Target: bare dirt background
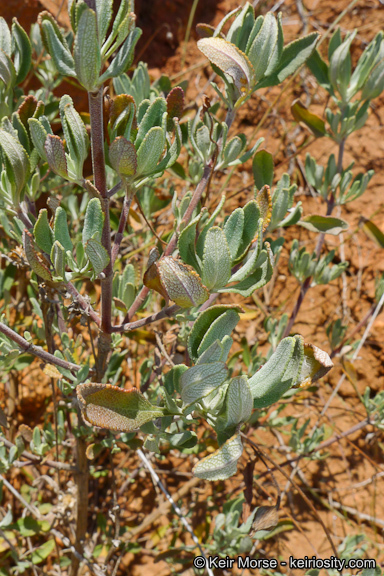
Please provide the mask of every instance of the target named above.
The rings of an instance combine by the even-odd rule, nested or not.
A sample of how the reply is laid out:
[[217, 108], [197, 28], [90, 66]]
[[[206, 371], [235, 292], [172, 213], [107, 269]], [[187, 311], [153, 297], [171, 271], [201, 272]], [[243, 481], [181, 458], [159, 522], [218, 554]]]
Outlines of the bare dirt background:
[[[331, 320], [342, 318], [351, 332], [374, 303], [374, 278], [384, 271], [383, 253], [359, 228], [360, 216], [370, 218], [384, 232], [384, 101], [382, 97], [374, 101], [366, 126], [347, 141], [344, 165], [354, 160], [357, 171], [375, 170], [375, 174], [364, 196], [341, 210], [340, 215], [349, 222], [351, 228], [340, 237], [326, 236], [325, 250], [343, 246], [343, 257], [350, 262], [347, 274], [330, 285], [310, 289], [293, 329], [310, 342], [328, 351], [329, 344], [325, 329]], [[365, 556], [384, 564], [383, 435], [368, 427], [330, 446], [328, 458], [317, 462], [301, 461], [296, 480], [309, 496], [337, 546], [347, 534], [365, 533], [369, 546]], [[117, 574], [165, 576], [176, 572], [158, 555], [173, 545], [189, 544], [190, 540], [170, 511], [162, 494], [154, 488], [148, 474], [141, 470], [134, 452], [117, 454], [113, 464], [122, 524], [141, 528], [135, 540], [144, 548], [139, 554], [126, 553]], [[183, 41], [192, 2], [183, 0], [143, 1], [137, 0], [138, 25], [145, 29], [137, 50], [138, 58], [147, 61], [153, 78], [164, 72], [178, 80], [189, 79], [187, 102], [201, 103], [203, 93], [212, 94], [208, 84], [209, 70], [196, 46], [194, 27], [186, 48]], [[357, 395], [370, 386], [375, 393], [383, 388], [384, 367], [383, 362], [384, 316], [380, 314], [353, 368], [336, 356], [334, 369], [320, 384], [317, 393], [296, 395], [289, 412], [326, 424], [329, 437], [348, 429], [366, 417]], [[295, 157], [296, 150], [312, 140], [307, 131], [295, 123], [290, 112], [291, 102], [298, 97], [320, 115], [327, 104], [325, 92], [317, 88], [308, 71], [304, 70], [273, 106], [257, 137], [264, 136], [266, 149], [274, 154], [277, 176], [288, 170], [299, 186], [297, 200], [303, 201], [304, 213], [325, 212], [322, 202], [310, 195], [301, 168], [307, 151], [324, 164], [330, 152], [338, 153], [327, 138], [316, 140]], [[186, 486], [180, 505], [185, 513], [191, 512], [193, 526], [203, 545], [212, 520], [223, 503], [243, 491], [243, 462], [236, 477], [226, 482], [212, 484], [191, 480], [191, 461], [173, 451], [153, 461], [157, 471], [172, 494]], [[331, 557], [332, 551], [318, 520], [294, 488], [288, 486], [280, 517], [292, 519], [296, 528], [259, 544], [257, 552], [286, 561], [290, 555]], [[304, 30], [325, 33], [349, 2], [328, 0], [284, 1], [278, 3], [283, 19], [286, 42], [295, 38]], [[51, 388], [35, 362], [26, 372], [19, 388], [19, 399], [14, 411], [15, 426], [23, 422], [32, 426], [38, 425], [51, 408]], [[358, 1], [339, 22], [343, 32], [357, 28], [358, 34], [353, 46], [355, 61], [365, 46], [384, 25], [384, 7], [379, 0]], [[298, 295], [297, 282], [287, 274], [285, 251], [271, 295], [269, 286], [259, 295], [267, 311], [276, 315], [291, 311]], [[56, 15], [61, 0], [1, 0], [0, 14], [10, 21], [14, 15], [27, 30], [43, 7]], [[280, 92], [274, 88], [252, 99], [240, 112], [232, 131], [241, 131], [255, 140], [255, 128]], [[245, 335], [250, 347], [259, 340], [261, 349], [266, 342], [263, 326], [264, 314], [250, 297], [245, 303], [246, 313], [237, 329], [238, 342]], [[96, 530], [96, 517], [102, 506], [111, 502], [112, 477], [92, 479], [89, 510], [89, 531]], [[217, 24], [224, 15], [237, 6], [236, 0], [200, 0], [194, 22]], [[252, 188], [240, 191], [253, 183], [249, 164], [234, 175], [227, 190], [232, 210], [252, 197]], [[286, 459], [285, 438], [264, 428], [255, 429], [252, 437], [280, 463]], [[256, 472], [262, 475], [255, 485], [254, 505], [266, 504], [268, 493], [274, 503], [275, 490], [261, 463], [256, 463]], [[316, 237], [296, 227], [286, 238], [297, 237], [309, 247], [314, 247]], [[319, 419], [319, 415], [343, 373], [348, 375], [324, 416]], [[260, 14], [277, 7], [276, 2], [253, 2]], [[222, 176], [212, 183], [211, 202], [217, 196], [224, 181]], [[64, 5], [58, 18], [63, 26], [69, 24]], [[86, 101], [79, 93], [75, 102], [86, 110]], [[193, 574], [177, 563], [174, 568], [177, 573]], [[24, 482], [21, 471], [12, 480], [17, 484]], [[286, 488], [286, 480], [276, 472], [282, 490]], [[126, 375], [134, 380], [134, 364]], [[185, 67], [180, 68], [185, 49]], [[286, 465], [285, 469], [289, 475], [293, 469]], [[363, 327], [355, 337], [362, 337]], [[132, 473], [137, 482], [130, 483]]]

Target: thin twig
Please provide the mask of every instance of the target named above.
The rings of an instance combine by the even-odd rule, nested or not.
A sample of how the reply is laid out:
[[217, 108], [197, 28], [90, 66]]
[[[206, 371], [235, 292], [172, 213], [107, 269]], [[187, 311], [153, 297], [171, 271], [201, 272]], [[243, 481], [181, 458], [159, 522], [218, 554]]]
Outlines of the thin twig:
[[[152, 476], [153, 481], [157, 484], [168, 500], [173, 508], [175, 512], [179, 517], [182, 523], [191, 536], [195, 544], [198, 548], [202, 556], [206, 557], [206, 556], [197, 538], [182, 512], [173, 499], [171, 495], [165, 487], [149, 461], [141, 449], [137, 449], [137, 453], [139, 457]], [[209, 576], [214, 576], [207, 564], [206, 567]]]
[[[28, 452], [24, 450], [19, 456], [25, 458], [35, 465], [41, 465], [54, 468], [59, 470], [63, 470], [73, 472], [77, 470], [76, 467], [71, 465], [67, 463], [54, 461], [46, 459]], [[0, 443], [3, 443], [6, 447], [11, 448], [15, 446], [12, 442], [0, 435]], [[21, 461], [14, 461], [12, 465], [17, 467], [21, 467], [26, 465], [26, 463]]]
[[0, 322], [0, 332], [12, 340], [26, 352], [38, 357], [46, 363], [51, 364], [64, 368], [68, 370], [78, 372], [82, 367], [72, 363], [64, 360], [55, 356], [44, 350], [40, 347], [34, 345], [30, 343], [6, 325]]
[[241, 436], [250, 444], [258, 449], [265, 459], [269, 461], [278, 470], [286, 479], [291, 481], [293, 487], [299, 492], [303, 499], [310, 508], [318, 520], [321, 525], [335, 555], [337, 557], [337, 551], [330, 535], [322, 519], [319, 515], [317, 511], [314, 507], [312, 503], [300, 487], [292, 480], [289, 477], [279, 464], [275, 463], [268, 455], [260, 450], [259, 446], [246, 436], [244, 433], [240, 432]]
[[120, 325], [112, 327], [112, 333], [129, 332], [142, 327], [153, 323], [165, 318], [174, 316], [181, 308], [177, 305], [173, 305], [168, 307], [164, 308], [158, 312], [134, 322], [130, 322]]

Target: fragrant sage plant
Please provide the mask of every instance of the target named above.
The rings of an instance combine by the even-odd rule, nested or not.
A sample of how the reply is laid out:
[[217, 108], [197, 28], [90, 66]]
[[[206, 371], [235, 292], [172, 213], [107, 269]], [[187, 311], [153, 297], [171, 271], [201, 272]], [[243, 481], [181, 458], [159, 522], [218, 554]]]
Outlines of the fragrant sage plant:
[[[72, 552], [72, 574], [77, 574], [87, 530], [89, 464], [104, 450], [119, 451], [118, 442], [132, 446], [138, 429], [148, 451], [159, 452], [164, 441], [179, 450], [198, 448], [196, 426], [204, 419], [217, 435], [217, 450], [197, 462], [192, 472], [202, 480], [223, 480], [235, 474], [243, 452], [242, 427], [257, 420], [258, 411], [273, 405], [286, 393], [315, 382], [329, 371], [333, 364], [326, 353], [291, 332], [292, 321], [287, 324], [285, 337], [276, 337], [264, 366], [255, 358], [235, 374], [228, 360], [233, 341], [232, 334], [242, 315], [241, 297], [247, 298], [271, 280], [285, 241], [278, 230], [298, 224], [312, 231], [336, 234], [347, 227], [344, 221], [330, 216], [334, 206], [351, 200], [364, 192], [372, 173], [352, 177], [351, 167], [342, 170], [342, 152], [346, 137], [364, 123], [369, 105], [381, 82], [382, 37], [369, 46], [351, 79], [346, 71], [352, 37], [342, 41], [339, 31], [332, 37], [329, 67], [314, 50], [319, 36], [315, 33], [286, 44], [281, 19], [271, 13], [256, 17], [250, 3], [228, 15], [216, 28], [200, 24], [198, 46], [218, 77], [212, 85], [219, 98], [215, 103], [207, 98], [194, 116], [185, 113], [185, 84], [173, 86], [168, 76], [151, 83], [145, 63], [140, 62], [131, 70], [141, 30], [136, 27], [133, 0], [123, 0], [115, 15], [112, 0], [71, 0], [68, 7], [72, 30], [65, 33], [48, 12], [42, 12], [29, 37], [15, 19], [11, 29], [0, 19], [0, 204], [0, 219], [4, 258], [0, 284], [2, 303], [0, 348], [3, 374], [23, 368], [22, 358], [38, 357], [46, 374], [52, 379], [55, 402], [55, 426], [20, 431], [14, 443], [4, 438], [0, 466], [4, 473], [25, 453], [25, 442], [29, 442], [31, 459], [42, 459], [64, 442], [69, 429], [76, 441], [74, 464], [50, 460], [52, 466], [73, 472], [77, 486], [75, 543]], [[305, 164], [309, 181], [328, 203], [327, 216], [305, 215], [295, 197], [296, 186], [285, 173], [273, 187], [273, 160], [269, 153], [231, 128], [237, 111], [262, 88], [279, 85], [310, 58], [310, 68], [335, 101], [338, 110], [326, 112], [330, 128], [298, 104], [294, 106], [295, 117], [340, 143], [340, 156], [324, 170], [310, 157]], [[122, 376], [133, 349], [129, 344], [144, 328], [162, 320], [176, 326], [183, 357], [170, 356], [161, 340], [141, 366], [141, 389]], [[228, 214], [225, 194], [219, 198], [210, 197], [211, 178], [252, 158], [255, 188], [247, 201]], [[302, 284], [330, 282], [343, 272], [345, 265], [329, 266], [333, 257], [308, 254], [293, 242], [289, 267]], [[69, 94], [57, 99], [52, 91], [65, 77], [88, 93], [89, 112], [77, 110]], [[26, 329], [20, 309], [12, 310], [14, 280], [26, 288], [19, 296], [31, 318]], [[144, 233], [127, 234], [130, 216], [144, 224]], [[160, 231], [155, 215], [159, 210], [168, 215], [168, 226]], [[42, 85], [37, 91], [25, 90], [33, 73]], [[127, 245], [141, 258], [127, 262]], [[226, 294], [236, 294], [239, 304], [227, 304]], [[351, 101], [360, 89], [363, 100]], [[92, 170], [86, 161], [91, 154]]]

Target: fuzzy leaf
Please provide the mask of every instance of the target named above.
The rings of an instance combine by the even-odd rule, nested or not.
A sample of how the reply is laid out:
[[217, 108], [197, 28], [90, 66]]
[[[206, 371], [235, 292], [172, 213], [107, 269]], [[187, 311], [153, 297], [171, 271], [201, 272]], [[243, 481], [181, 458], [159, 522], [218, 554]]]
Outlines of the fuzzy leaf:
[[261, 288], [271, 279], [273, 272], [274, 260], [272, 252], [268, 243], [265, 243], [265, 248], [261, 251], [257, 260], [254, 265], [255, 271], [243, 280], [231, 286], [218, 290], [219, 292], [238, 293], [245, 297], [250, 296], [255, 291]]
[[224, 232], [227, 243], [229, 248], [230, 255], [233, 262], [238, 254], [242, 239], [243, 235], [244, 223], [244, 212], [242, 208], [237, 208], [229, 217], [224, 226]]
[[8, 25], [6, 21], [3, 17], [0, 17], [0, 49], [6, 54], [10, 57], [11, 55], [11, 34]]
[[54, 241], [58, 240], [63, 247], [64, 247], [65, 251], [72, 251], [73, 246], [70, 237], [68, 228], [67, 217], [65, 210], [60, 206], [56, 210], [55, 214], [54, 227]]
[[173, 126], [174, 126], [173, 119], [176, 118], [180, 119], [182, 116], [184, 108], [184, 90], [179, 86], [175, 86], [169, 93], [166, 100], [167, 104], [168, 121], [167, 126], [168, 131], [172, 130]]
[[44, 262], [42, 258], [37, 252], [34, 246], [33, 242], [33, 238], [31, 234], [26, 230], [24, 230], [23, 235], [23, 245], [25, 254], [28, 261], [33, 271], [43, 279], [43, 280], [50, 281], [52, 280], [52, 275], [48, 267], [47, 263]]
[[113, 0], [95, 0], [96, 8], [99, 45], [101, 46], [105, 39], [110, 23], [112, 16]]
[[248, 380], [245, 376], [239, 376], [241, 377], [232, 378], [230, 382], [226, 393], [224, 414], [219, 416], [219, 428], [222, 430], [235, 427], [239, 424], [245, 422], [250, 418], [253, 408], [253, 400]]
[[279, 35], [279, 30], [277, 21], [274, 15], [270, 11], [264, 18], [263, 24], [248, 51], [248, 56], [254, 68], [256, 80], [260, 80], [268, 70], [270, 60], [274, 55], [274, 51], [278, 41]]
[[193, 306], [199, 306], [208, 299], [209, 294], [197, 273], [191, 267], [169, 257], [163, 257], [158, 264], [158, 269], [162, 285], [165, 289], [168, 297], [178, 305], [184, 308], [189, 308]]
[[180, 234], [178, 241], [178, 247], [180, 256], [185, 263], [192, 266], [196, 271], [200, 272], [200, 264], [197, 258], [196, 253], [196, 229], [199, 221], [203, 213], [203, 211], [195, 218], [184, 228]]
[[39, 211], [39, 216], [34, 227], [34, 236], [37, 244], [39, 248], [50, 255], [53, 244], [53, 232], [49, 224], [48, 220], [48, 216], [47, 209], [43, 209]]
[[16, 74], [14, 66], [10, 56], [0, 49], [0, 79], [6, 87], [11, 87], [15, 84], [16, 80]]
[[160, 127], [153, 127], [148, 132], [140, 146], [137, 152], [137, 175], [149, 175], [156, 172], [157, 166], [165, 147], [165, 135], [163, 129]]
[[57, 276], [61, 277], [61, 278], [65, 279], [65, 270], [66, 262], [65, 251], [63, 247], [60, 242], [56, 240], [53, 245], [50, 256], [51, 256], [51, 260], [54, 266]]
[[209, 290], [213, 290], [224, 287], [227, 283], [231, 274], [231, 256], [225, 234], [221, 228], [215, 226], [208, 230], [205, 240], [202, 267], [202, 280], [204, 284]]
[[247, 56], [233, 44], [221, 38], [216, 37], [214, 38], [204, 38], [198, 41], [197, 45], [201, 52], [215, 65], [224, 73], [232, 77], [235, 85], [241, 93], [248, 93], [253, 87], [255, 83], [255, 76], [253, 67]]
[[200, 313], [194, 323], [188, 339], [188, 351], [191, 358], [196, 361], [199, 357], [217, 338], [221, 342], [225, 336], [229, 336], [240, 319], [239, 312], [243, 311], [239, 306], [221, 305], [215, 305]]
[[186, 371], [182, 374], [180, 379], [181, 389], [181, 396], [185, 406], [195, 403], [205, 397], [222, 384], [227, 378], [228, 369], [224, 362], [213, 362], [208, 364], [202, 364], [196, 365]]
[[59, 105], [60, 115], [67, 147], [68, 148], [70, 157], [73, 162], [75, 168], [76, 176], [80, 179], [82, 178], [83, 166], [84, 162], [88, 156], [89, 140], [87, 132], [84, 123], [79, 114], [74, 107], [72, 99], [68, 95], [64, 95], [61, 99]]
[[199, 357], [217, 340], [223, 342], [224, 338], [228, 337], [231, 333], [239, 321], [240, 318], [237, 310], [229, 309], [215, 320], [211, 325], [207, 332], [203, 336], [197, 352]]
[[66, 179], [68, 178], [67, 161], [63, 142], [59, 136], [48, 134], [45, 141], [44, 147], [45, 153], [49, 166], [53, 172]]
[[12, 31], [12, 52], [15, 54], [13, 59], [16, 72], [16, 83], [19, 84], [24, 81], [31, 68], [32, 56], [32, 50], [30, 41], [28, 36], [24, 29], [21, 27], [16, 18], [13, 18]]
[[276, 85], [284, 81], [289, 76], [295, 72], [298, 68], [304, 64], [314, 51], [319, 35], [316, 33], [312, 33], [304, 37], [295, 40], [284, 47], [279, 63], [276, 70], [271, 75], [264, 78], [257, 84], [257, 88], [272, 86]]
[[114, 431], [129, 432], [137, 429], [144, 424], [156, 418], [163, 416], [163, 409], [152, 405], [136, 388], [124, 389], [106, 384], [92, 383], [78, 385], [76, 390], [78, 399], [80, 403], [83, 418], [88, 425], [101, 427]]
[[213, 481], [220, 480], [224, 480], [230, 477], [236, 473], [238, 461], [242, 454], [243, 450], [241, 439], [238, 433], [228, 440], [215, 452], [199, 461], [197, 465], [193, 469], [194, 475], [202, 479]]
[[255, 155], [253, 160], [252, 167], [254, 178], [255, 184], [258, 190], [262, 190], [263, 186], [267, 185], [271, 187], [273, 182], [274, 168], [273, 155], [266, 150], [259, 150]]
[[113, 141], [109, 149], [109, 156], [111, 164], [115, 171], [122, 177], [130, 177], [135, 175], [137, 168], [137, 157], [135, 148], [132, 143], [122, 136], [120, 136]]
[[100, 242], [90, 237], [85, 246], [85, 251], [91, 263], [93, 269], [96, 276], [98, 275], [105, 269], [109, 262], [109, 257], [107, 252]]
[[38, 20], [40, 27], [43, 41], [48, 53], [51, 57], [58, 72], [64, 76], [75, 76], [75, 63], [65, 38], [55, 20], [50, 13], [44, 11], [39, 16]]
[[128, 36], [110, 65], [100, 78], [100, 84], [111, 78], [115, 78], [127, 71], [132, 64], [134, 56], [135, 47], [142, 33], [141, 28], [136, 28], [130, 32]]
[[76, 74], [79, 81], [87, 91], [91, 92], [96, 89], [99, 83], [99, 77], [101, 65], [101, 60], [100, 49], [98, 43], [97, 25], [95, 12], [86, 6], [81, 13], [77, 28], [74, 50], [74, 59]]
[[48, 134], [46, 130], [41, 121], [35, 118], [29, 118], [28, 122], [31, 138], [34, 146], [42, 159], [47, 160], [45, 149], [45, 142]]
[[298, 222], [298, 226], [299, 225], [313, 232], [317, 232], [326, 233], [334, 235], [337, 235], [348, 228], [348, 223], [343, 220], [342, 219], [330, 216], [312, 215], [308, 215]]
[[[135, 142], [135, 146], [138, 150], [151, 128], [156, 127], [162, 127], [164, 114], [167, 112], [167, 104], [164, 98], [158, 97], [147, 107], [145, 112], [141, 119], [139, 119], [139, 126], [137, 136]], [[140, 107], [140, 112], [142, 112], [142, 107]]]
[[[265, 365], [256, 372], [254, 376], [249, 379], [250, 390], [254, 399], [254, 404], [255, 408], [261, 408], [269, 406], [278, 401], [283, 394], [295, 384], [303, 359], [303, 353], [300, 358], [300, 341], [303, 349], [303, 343], [299, 340], [297, 343], [295, 337], [289, 337], [283, 339]], [[292, 360], [295, 350], [297, 350], [295, 357], [297, 365], [296, 370], [296, 375], [292, 376]], [[286, 378], [286, 371], [288, 373]]]
[[15, 137], [5, 130], [0, 129], [0, 146], [9, 163], [11, 171], [7, 170], [7, 175], [11, 182], [15, 183], [17, 198], [18, 200], [22, 190], [26, 182], [30, 172], [30, 164], [28, 155], [23, 147]]
[[98, 198], [92, 198], [89, 202], [86, 211], [83, 229], [82, 234], [82, 241], [85, 245], [90, 238], [94, 238], [99, 241], [101, 240], [102, 230], [103, 229], [104, 217], [100, 201]]

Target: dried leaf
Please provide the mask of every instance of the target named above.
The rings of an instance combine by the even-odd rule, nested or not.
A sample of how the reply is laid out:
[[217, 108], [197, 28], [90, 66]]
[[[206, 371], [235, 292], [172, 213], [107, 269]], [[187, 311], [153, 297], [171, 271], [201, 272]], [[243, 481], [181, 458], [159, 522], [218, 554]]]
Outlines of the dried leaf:
[[260, 210], [260, 216], [263, 220], [263, 233], [269, 225], [271, 219], [272, 213], [272, 199], [269, 186], [265, 184], [257, 193], [255, 197], [256, 202]]
[[272, 506], [260, 506], [257, 510], [252, 527], [252, 533], [262, 530], [266, 530], [270, 528], [275, 527], [278, 523], [278, 505]]
[[61, 379], [62, 378], [62, 374], [59, 372], [55, 366], [50, 364], [46, 364], [43, 370], [44, 374], [52, 378], [57, 378]]

